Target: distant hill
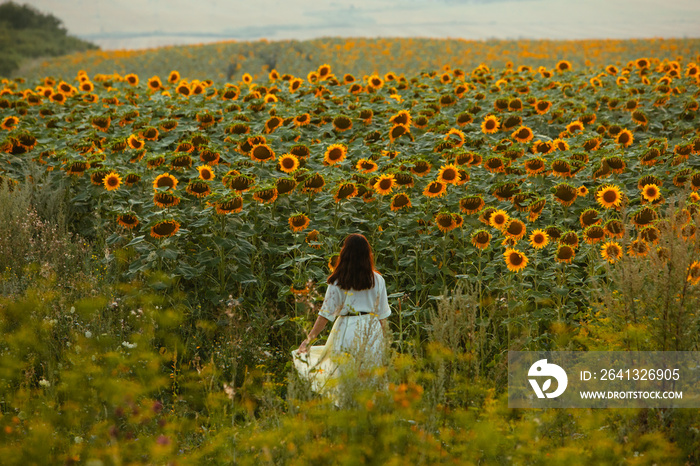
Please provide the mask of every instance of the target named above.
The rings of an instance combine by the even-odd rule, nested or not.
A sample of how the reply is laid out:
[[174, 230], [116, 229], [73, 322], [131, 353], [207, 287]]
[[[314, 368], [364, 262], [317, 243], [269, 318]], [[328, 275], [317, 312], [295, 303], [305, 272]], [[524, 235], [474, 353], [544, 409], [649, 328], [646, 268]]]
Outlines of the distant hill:
[[24, 60], [41, 57], [53, 57], [80, 51], [98, 49], [96, 45], [68, 35], [61, 20], [50, 14], [45, 14], [28, 5], [20, 5], [10, 1], [0, 4], [0, 76], [11, 76], [20, 66]]
[[365, 74], [394, 72], [407, 75], [448, 66], [470, 70], [482, 63], [500, 67], [511, 63], [515, 67], [521, 65], [554, 67], [559, 60], [569, 60], [575, 69], [612, 64], [620, 65], [641, 57], [675, 60], [679, 56], [700, 63], [700, 39], [576, 40], [565, 41], [537, 40], [504, 41], [500, 40], [479, 41], [455, 39], [430, 39], [408, 38], [401, 39], [335, 38], [325, 38], [305, 41], [298, 40], [239, 42], [233, 41], [202, 45], [174, 46], [132, 51], [90, 51], [59, 59], [49, 59], [21, 71], [25, 79], [39, 79], [49, 75], [57, 78], [74, 79], [79, 70], [85, 70], [89, 75], [116, 73], [120, 74], [137, 73], [143, 80], [156, 75], [165, 80], [172, 70], [177, 70], [183, 78], [211, 79], [219, 82], [240, 80], [244, 73], [250, 74], [254, 80], [266, 80], [270, 69], [303, 77], [323, 64], [329, 64], [339, 77], [348, 72], [360, 77]]

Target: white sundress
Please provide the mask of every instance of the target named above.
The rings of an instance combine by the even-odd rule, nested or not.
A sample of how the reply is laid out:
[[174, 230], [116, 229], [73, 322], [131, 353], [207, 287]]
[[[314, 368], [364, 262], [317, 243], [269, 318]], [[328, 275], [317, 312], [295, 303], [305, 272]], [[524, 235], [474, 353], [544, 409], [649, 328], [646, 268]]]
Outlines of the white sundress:
[[[359, 291], [342, 289], [334, 284], [329, 284], [319, 315], [328, 319], [333, 325], [325, 345], [310, 346], [306, 353], [299, 353], [296, 349], [292, 351], [294, 365], [301, 377], [310, 380], [312, 389], [316, 392], [328, 395], [335, 401], [337, 400], [334, 389], [346, 363], [354, 362], [353, 366], [359, 369], [368, 370], [381, 364], [384, 348], [383, 332], [379, 321], [391, 315], [384, 278], [375, 271], [374, 275], [375, 283], [373, 288]], [[367, 310], [371, 314], [347, 315]]]

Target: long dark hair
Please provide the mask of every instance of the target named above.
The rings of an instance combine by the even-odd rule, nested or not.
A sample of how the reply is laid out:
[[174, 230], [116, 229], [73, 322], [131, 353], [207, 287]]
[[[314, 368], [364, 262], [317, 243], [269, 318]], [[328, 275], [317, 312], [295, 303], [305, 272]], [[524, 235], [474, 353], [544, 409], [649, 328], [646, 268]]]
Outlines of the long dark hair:
[[340, 252], [337, 266], [334, 271], [327, 279], [327, 283], [332, 284], [337, 280], [337, 286], [346, 290], [362, 290], [374, 288], [374, 260], [371, 247], [367, 239], [362, 234], [350, 234], [345, 240], [342, 248]]

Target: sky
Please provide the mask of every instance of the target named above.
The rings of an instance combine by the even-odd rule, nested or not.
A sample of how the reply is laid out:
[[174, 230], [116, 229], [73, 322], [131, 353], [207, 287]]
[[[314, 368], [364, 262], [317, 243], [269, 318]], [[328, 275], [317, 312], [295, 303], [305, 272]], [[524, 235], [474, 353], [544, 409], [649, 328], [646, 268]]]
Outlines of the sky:
[[458, 38], [478, 40], [495, 39], [606, 39], [649, 38], [700, 38], [700, 0], [343, 0], [245, 0], [14, 0], [19, 3], [32, 5], [61, 19], [70, 33], [98, 44], [102, 49], [140, 49], [160, 46], [211, 42], [225, 40], [277, 40], [296, 39], [301, 40], [322, 37], [407, 37]]

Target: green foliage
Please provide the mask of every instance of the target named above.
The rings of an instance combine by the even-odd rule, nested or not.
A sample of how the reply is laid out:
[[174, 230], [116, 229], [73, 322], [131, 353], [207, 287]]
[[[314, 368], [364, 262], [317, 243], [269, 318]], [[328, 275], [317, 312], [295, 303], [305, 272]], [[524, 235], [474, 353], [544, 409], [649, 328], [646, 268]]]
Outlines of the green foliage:
[[34, 58], [59, 56], [75, 52], [96, 49], [95, 45], [68, 35], [60, 20], [50, 14], [44, 14], [29, 5], [21, 5], [11, 1], [0, 4], [0, 76], [10, 76], [19, 68], [23, 61]]

